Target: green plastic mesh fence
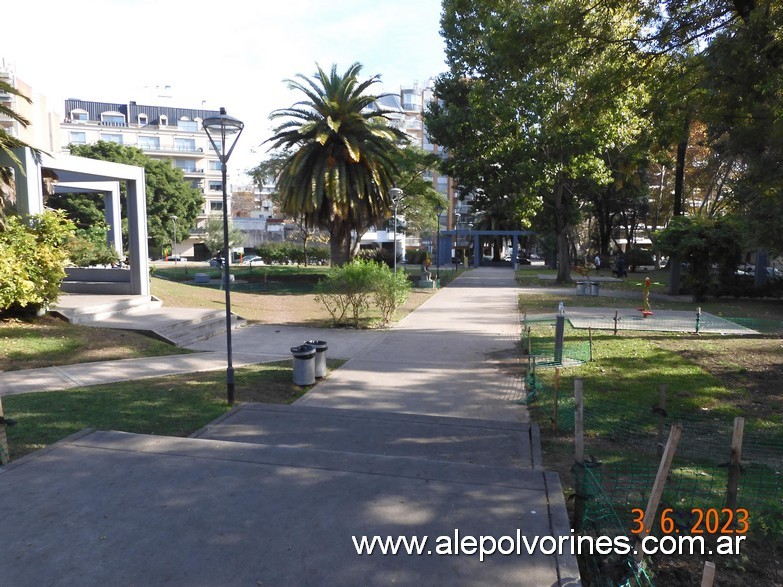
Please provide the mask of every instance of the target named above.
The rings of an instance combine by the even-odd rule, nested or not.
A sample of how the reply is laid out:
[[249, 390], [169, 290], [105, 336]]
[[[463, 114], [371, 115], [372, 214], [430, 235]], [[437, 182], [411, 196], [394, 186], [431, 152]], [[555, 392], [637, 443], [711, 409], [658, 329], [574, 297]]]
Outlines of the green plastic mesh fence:
[[[672, 508], [671, 516], [679, 532], [687, 536], [696, 525], [694, 517], [710, 508], [720, 511], [727, 503], [729, 464], [734, 423], [732, 418], [679, 413], [675, 410], [666, 413], [650, 409], [636, 414], [626, 406], [586, 389], [584, 393], [584, 415], [586, 460], [589, 466], [585, 485], [586, 505], [581, 527], [596, 535], [614, 535], [618, 532], [629, 534], [636, 516], [634, 508], [645, 509], [659, 465], [659, 453], [668, 438], [671, 425], [677, 422], [682, 423], [682, 434], [658, 510]], [[773, 527], [783, 514], [783, 429], [755, 419], [746, 419], [742, 443], [740, 475], [736, 506], [751, 513], [751, 529], [758, 529], [766, 524]], [[560, 388], [557, 395], [557, 428], [562, 431], [573, 431], [575, 422], [573, 390]], [[536, 394], [533, 409], [540, 412], [538, 419], [555, 419], [555, 387], [538, 379], [535, 383]], [[625, 561], [591, 561], [598, 585], [616, 585], [619, 568], [627, 572]], [[632, 580], [646, 584], [649, 578], [632, 575]]]

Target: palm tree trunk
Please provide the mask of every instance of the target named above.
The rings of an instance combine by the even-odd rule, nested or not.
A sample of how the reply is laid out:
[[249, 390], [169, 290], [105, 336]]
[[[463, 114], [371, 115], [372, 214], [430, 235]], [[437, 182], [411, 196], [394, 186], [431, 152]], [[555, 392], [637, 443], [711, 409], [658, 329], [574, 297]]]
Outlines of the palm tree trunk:
[[330, 229], [330, 247], [331, 263], [332, 267], [340, 267], [351, 261], [351, 230], [343, 223], [335, 222]]

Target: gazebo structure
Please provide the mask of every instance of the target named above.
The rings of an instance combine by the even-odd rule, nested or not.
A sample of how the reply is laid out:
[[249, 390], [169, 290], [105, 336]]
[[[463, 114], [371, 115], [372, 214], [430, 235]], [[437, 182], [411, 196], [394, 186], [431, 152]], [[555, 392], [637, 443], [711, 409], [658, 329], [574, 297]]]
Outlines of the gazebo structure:
[[[519, 249], [519, 238], [534, 235], [534, 231], [524, 230], [442, 230], [437, 254], [438, 256], [438, 265], [448, 265], [451, 260], [450, 250], [455, 249], [459, 249], [459, 242], [465, 242], [469, 244], [472, 238], [473, 248], [474, 252], [481, 250], [480, 245], [482, 236], [503, 237], [510, 237], [512, 240], [512, 264], [515, 269], [517, 265], [517, 257]], [[474, 267], [479, 267], [481, 260], [481, 254], [474, 254], [474, 259], [473, 263]]]
[[[103, 194], [105, 205], [105, 217], [109, 230], [107, 241], [119, 254], [123, 254], [122, 244], [120, 202], [120, 181], [126, 184], [128, 231], [128, 269], [87, 269], [79, 271], [93, 272], [93, 278], [80, 279], [86, 283], [92, 283], [95, 291], [79, 290], [85, 293], [116, 293], [145, 296], [150, 294], [145, 181], [144, 167], [133, 166], [61, 154], [55, 155], [42, 154], [37, 157], [29, 148], [13, 150], [21, 163], [21, 167], [0, 152], [0, 165], [12, 167], [15, 172], [17, 210], [24, 216], [42, 213], [44, 209], [44, 197], [43, 178], [55, 178], [55, 193], [77, 193], [94, 192]], [[108, 289], [101, 287], [101, 282], [111, 285]]]

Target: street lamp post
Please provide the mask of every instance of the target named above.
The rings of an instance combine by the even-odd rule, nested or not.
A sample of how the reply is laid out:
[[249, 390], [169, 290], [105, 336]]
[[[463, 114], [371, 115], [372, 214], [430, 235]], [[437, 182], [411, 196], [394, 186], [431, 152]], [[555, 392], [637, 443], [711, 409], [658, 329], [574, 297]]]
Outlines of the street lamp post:
[[437, 233], [436, 266], [436, 283], [440, 282], [439, 281], [440, 255], [441, 242], [440, 237], [441, 214], [445, 208], [439, 204], [435, 209], [437, 213]]
[[173, 223], [173, 229], [172, 254], [174, 258], [175, 266], [176, 268], [178, 258], [177, 257], [177, 251], [176, 253], [177, 245], [177, 225], [176, 225], [178, 218], [176, 215], [171, 215], [170, 218]]
[[227, 389], [227, 401], [229, 405], [233, 405], [235, 384], [232, 356], [232, 336], [229, 268], [230, 262], [228, 218], [227, 175], [227, 162], [244, 127], [244, 123], [226, 114], [226, 109], [221, 106], [219, 116], [204, 118], [202, 125], [221, 163], [222, 179], [223, 213], [223, 230], [224, 262], [223, 281], [225, 293], [226, 319], [227, 367], [226, 373]]
[[[469, 223], [467, 226], [467, 233], [466, 252], [465, 263], [466, 269], [469, 268], [470, 251], [471, 247], [471, 241], [473, 224]], [[476, 252], [474, 249], [474, 265], [475, 263], [475, 258]]]
[[397, 271], [397, 216], [398, 206], [403, 196], [403, 190], [396, 187], [394, 187], [389, 190], [389, 196], [393, 203], [394, 220], [393, 251], [393, 269], [395, 276]]
[[459, 223], [461, 218], [461, 214], [457, 212], [454, 213], [455, 219], [454, 229], [455, 235], [454, 260], [454, 269], [456, 272], [459, 262]]

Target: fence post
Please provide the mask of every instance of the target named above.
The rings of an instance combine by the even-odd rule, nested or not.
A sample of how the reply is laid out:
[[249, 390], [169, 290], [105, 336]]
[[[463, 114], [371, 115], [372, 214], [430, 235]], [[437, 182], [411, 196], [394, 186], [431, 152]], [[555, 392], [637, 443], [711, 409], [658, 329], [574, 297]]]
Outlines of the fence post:
[[581, 378], [574, 378], [574, 385], [575, 438], [575, 465], [574, 469], [575, 479], [575, 495], [574, 518], [574, 526], [577, 531], [581, 530], [584, 515], [586, 498], [584, 478], [585, 474], [584, 469], [584, 425], [583, 384]]
[[554, 360], [556, 365], [561, 365], [563, 360], [564, 344], [564, 328], [565, 318], [563, 314], [558, 314], [556, 317], [555, 332], [555, 339]]
[[732, 510], [736, 510], [738, 489], [741, 472], [740, 462], [741, 462], [742, 445], [744, 429], [744, 417], [735, 417], [734, 424], [729, 462], [726, 507]]
[[10, 454], [6, 431], [6, 425], [2, 403], [2, 398], [0, 398], [0, 465], [7, 465], [10, 461]]
[[665, 420], [667, 415], [666, 408], [666, 385], [662, 383], [659, 387], [659, 400], [658, 405], [655, 411], [657, 412], [659, 416], [657, 440], [657, 456], [660, 457], [663, 455], [664, 445]]
[[[670, 434], [655, 479], [644, 515], [642, 532], [637, 535], [637, 542], [641, 542], [643, 536], [652, 531], [656, 514], [664, 488], [669, 471], [682, 431], [682, 425], [678, 423], [671, 427]], [[642, 547], [637, 543], [634, 558], [637, 563], [641, 562], [643, 555]]]
[[715, 564], [709, 561], [705, 561], [701, 583], [701, 587], [713, 587], [715, 574]]
[[559, 380], [559, 368], [555, 366], [554, 393], [553, 395], [554, 403], [551, 429], [555, 432], [558, 428], [558, 402]]
[[593, 362], [593, 347], [592, 328], [588, 326], [589, 347], [589, 362]]
[[617, 336], [618, 330], [619, 314], [618, 310], [615, 310], [614, 321], [614, 336]]
[[697, 336], [700, 332], [700, 328], [701, 316], [702, 312], [701, 311], [701, 307], [697, 307], [696, 318], [696, 332]]

